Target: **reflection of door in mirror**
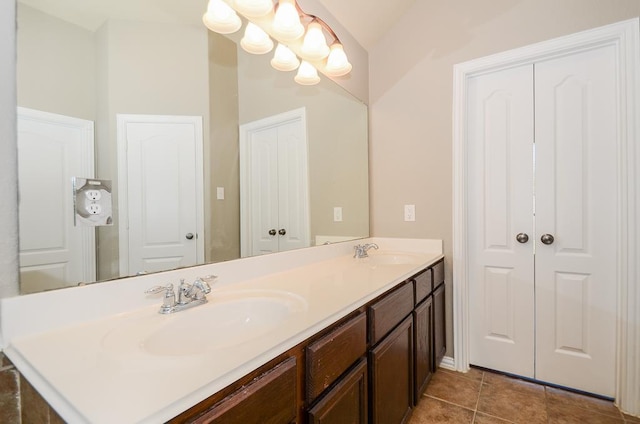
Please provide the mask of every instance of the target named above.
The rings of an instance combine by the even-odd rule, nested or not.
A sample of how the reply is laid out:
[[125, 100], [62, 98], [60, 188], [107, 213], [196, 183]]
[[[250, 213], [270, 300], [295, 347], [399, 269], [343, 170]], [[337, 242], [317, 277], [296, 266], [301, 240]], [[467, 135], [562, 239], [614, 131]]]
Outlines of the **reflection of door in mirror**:
[[308, 166], [306, 116], [304, 107], [242, 125], [240, 129], [241, 197], [241, 246], [242, 256], [250, 256], [295, 249], [310, 246]]
[[74, 208], [72, 184], [72, 177], [92, 178], [94, 174], [94, 125], [91, 121], [24, 108], [18, 108], [18, 139], [20, 198], [19, 224], [20, 228], [20, 277], [22, 294], [75, 285], [79, 282], [95, 282], [95, 230], [89, 227], [74, 226]]
[[185, 116], [127, 115], [119, 114], [118, 119], [118, 162], [120, 239], [120, 270], [128, 274], [135, 274], [161, 271], [204, 263], [203, 222], [203, 149], [202, 118]]

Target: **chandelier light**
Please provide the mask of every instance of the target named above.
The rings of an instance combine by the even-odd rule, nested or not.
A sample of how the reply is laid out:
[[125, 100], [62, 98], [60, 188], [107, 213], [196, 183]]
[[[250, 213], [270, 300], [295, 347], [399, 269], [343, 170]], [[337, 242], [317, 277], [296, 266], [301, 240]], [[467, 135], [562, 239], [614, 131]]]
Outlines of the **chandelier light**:
[[207, 10], [203, 17], [203, 22], [210, 30], [223, 34], [228, 34], [238, 31], [242, 25], [241, 15], [248, 21], [243, 37], [240, 43], [243, 49], [252, 54], [265, 54], [273, 49], [274, 41], [278, 42], [271, 64], [275, 69], [282, 71], [298, 70], [294, 80], [303, 85], [317, 84], [320, 80], [318, 71], [330, 77], [340, 77], [348, 74], [353, 69], [347, 58], [342, 44], [332, 29], [319, 17], [305, 13], [294, 0], [271, 0], [209, 0]]
[[240, 43], [242, 48], [246, 51], [253, 54], [264, 54], [270, 52], [274, 46], [273, 42], [266, 32], [256, 25], [250, 22], [246, 25], [244, 37], [242, 38]]

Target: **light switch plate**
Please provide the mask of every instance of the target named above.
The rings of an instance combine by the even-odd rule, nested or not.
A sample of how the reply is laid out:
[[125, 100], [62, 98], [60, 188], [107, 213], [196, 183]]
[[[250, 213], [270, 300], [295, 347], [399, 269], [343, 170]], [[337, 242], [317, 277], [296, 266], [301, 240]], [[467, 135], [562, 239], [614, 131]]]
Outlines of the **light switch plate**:
[[108, 226], [113, 225], [112, 212], [112, 201], [111, 188], [112, 184], [110, 180], [102, 180], [74, 177], [73, 182], [74, 206], [75, 213], [74, 218], [74, 222], [75, 226]]
[[342, 213], [342, 207], [334, 207], [334, 222], [342, 222], [343, 218]]

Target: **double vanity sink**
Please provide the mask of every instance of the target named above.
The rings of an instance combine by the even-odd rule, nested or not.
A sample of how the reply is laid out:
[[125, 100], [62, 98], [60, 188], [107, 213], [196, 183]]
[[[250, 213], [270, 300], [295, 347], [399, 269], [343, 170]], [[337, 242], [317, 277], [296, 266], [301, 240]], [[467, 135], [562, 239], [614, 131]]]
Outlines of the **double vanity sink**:
[[[1, 300], [3, 350], [20, 371], [66, 421], [80, 423], [153, 423], [167, 421], [344, 317], [442, 257], [441, 241], [429, 240], [373, 239], [381, 247], [364, 258], [353, 258], [353, 243], [343, 243], [126, 279], [97, 285]], [[151, 286], [185, 278], [189, 281], [206, 274], [218, 274], [205, 303], [179, 312], [161, 314], [162, 296], [143, 293]], [[43, 322], [29, 323], [19, 318], [27, 316]]]

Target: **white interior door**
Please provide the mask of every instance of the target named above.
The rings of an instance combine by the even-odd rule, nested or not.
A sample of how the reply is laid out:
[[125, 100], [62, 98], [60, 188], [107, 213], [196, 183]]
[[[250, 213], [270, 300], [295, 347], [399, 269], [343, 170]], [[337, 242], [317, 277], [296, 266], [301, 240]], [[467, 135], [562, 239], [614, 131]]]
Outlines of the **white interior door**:
[[241, 202], [241, 256], [258, 255], [310, 246], [308, 161], [305, 112], [303, 108], [292, 111], [242, 125], [240, 130]]
[[[615, 395], [616, 273], [617, 192], [611, 188], [617, 185], [617, 155], [616, 150], [618, 117], [614, 46], [595, 48], [528, 65], [479, 76], [469, 79], [469, 144], [468, 157], [469, 217], [470, 359], [473, 364], [608, 396]], [[529, 239], [516, 240], [526, 233]]]
[[203, 263], [204, 244], [202, 138], [202, 117], [134, 115], [118, 115], [119, 175], [120, 261], [122, 273], [129, 274], [159, 271]]
[[[606, 46], [535, 64], [536, 110], [536, 257], [536, 378], [608, 396], [615, 395], [616, 333], [616, 282], [618, 194], [614, 188], [617, 184], [618, 105], [615, 46]], [[540, 239], [545, 233], [554, 236], [553, 244], [543, 244]]]
[[531, 64], [475, 77], [469, 80], [469, 150], [468, 155], [469, 177], [469, 254], [470, 306], [471, 364], [534, 378], [534, 321], [533, 240], [521, 244], [515, 239], [519, 232], [533, 238], [533, 74]]
[[20, 233], [20, 282], [22, 294], [95, 281], [95, 228], [74, 226], [74, 213], [72, 177], [94, 178], [94, 127], [91, 121], [18, 107], [18, 151], [20, 191], [19, 215]]

